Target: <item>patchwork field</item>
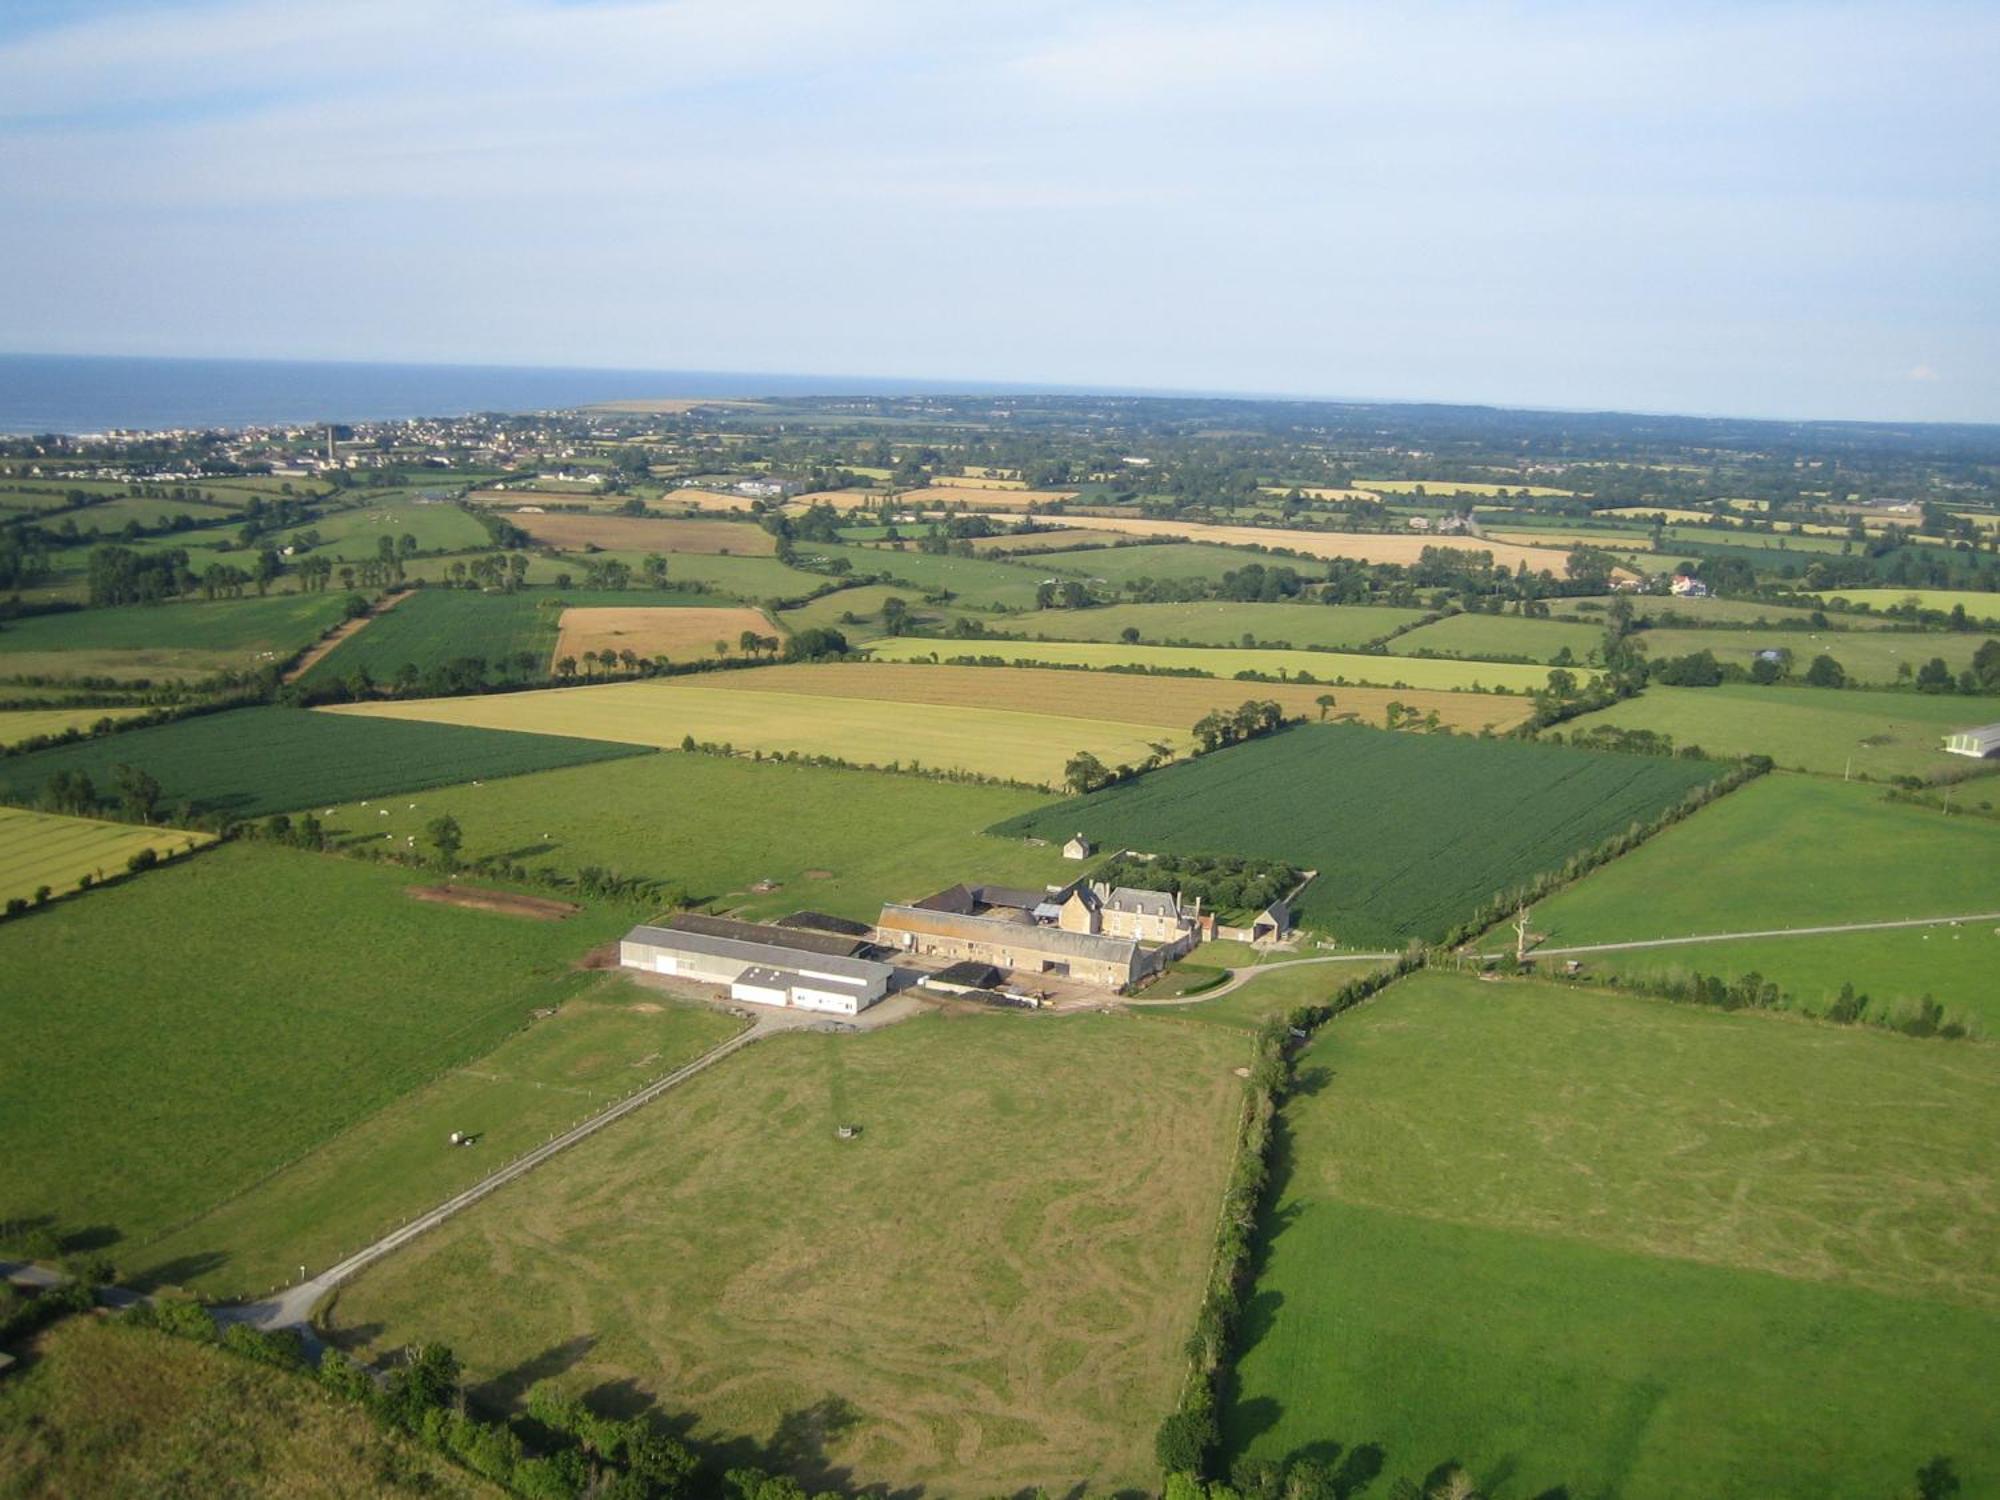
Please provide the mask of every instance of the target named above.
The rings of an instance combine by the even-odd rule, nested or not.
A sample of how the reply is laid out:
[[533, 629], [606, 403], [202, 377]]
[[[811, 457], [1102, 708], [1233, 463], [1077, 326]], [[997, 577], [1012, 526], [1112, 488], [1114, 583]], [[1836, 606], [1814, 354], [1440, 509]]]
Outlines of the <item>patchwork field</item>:
[[[563, 1171], [536, 1174], [473, 1208], [351, 1284], [332, 1308], [333, 1333], [382, 1351], [414, 1338], [443, 1338], [462, 1355], [482, 1400], [513, 1403], [537, 1366], [572, 1392], [617, 1384], [691, 1419], [691, 1436], [736, 1462], [761, 1461], [797, 1475], [809, 1490], [872, 1484], [964, 1496], [1085, 1485], [1092, 1494], [1147, 1489], [1156, 1482], [1151, 1431], [1176, 1390], [1241, 1097], [1242, 1037], [1222, 1028], [1121, 1017], [929, 1017], [863, 1036], [795, 1034], [760, 1043], [567, 1154]], [[858, 1140], [835, 1139], [842, 1123], [860, 1124]]]
[[[1296, 559], [1275, 559], [1241, 547], [1175, 542], [1153, 542], [1139, 545], [1107, 545], [1034, 557], [1029, 565], [1044, 570], [1043, 577], [1078, 577], [1097, 583], [1118, 586], [1144, 579], [1164, 580], [1217, 579], [1253, 563], [1263, 566], [1290, 566], [1304, 577], [1316, 572], [1312, 565]], [[1098, 532], [1100, 541], [1116, 542], [1118, 538]]]
[[0, 747], [15, 745], [40, 736], [61, 734], [70, 730], [87, 731], [103, 720], [119, 720], [146, 712], [145, 707], [54, 707], [43, 709], [0, 710]]
[[1074, 492], [1059, 490], [1035, 490], [1022, 487], [962, 484], [946, 484], [901, 491], [894, 497], [899, 508], [936, 508], [959, 506], [974, 509], [1022, 509], [1069, 499]]
[[809, 908], [871, 921], [886, 900], [912, 900], [964, 879], [1033, 886], [1075, 876], [1076, 866], [1061, 859], [1059, 849], [984, 836], [987, 825], [1048, 802], [1044, 793], [737, 758], [676, 753], [428, 791], [413, 810], [403, 803], [335, 806], [325, 820], [337, 838], [420, 837], [425, 822], [448, 811], [463, 827], [465, 858], [500, 855], [525, 866], [568, 874], [592, 865], [677, 886], [691, 899], [760, 919]]
[[1017, 564], [988, 559], [929, 554], [914, 550], [875, 546], [804, 543], [798, 549], [800, 560], [847, 561], [856, 579], [882, 575], [907, 586], [915, 594], [948, 592], [956, 604], [977, 607], [1004, 605], [1017, 608], [1032, 608], [1040, 581], [1049, 576], [1039, 559], [1029, 559]]
[[1339, 685], [1347, 681], [1391, 687], [1476, 690], [1502, 688], [1527, 694], [1546, 685], [1549, 669], [1527, 665], [1319, 651], [1131, 645], [1120, 642], [1027, 641], [1006, 639], [955, 641], [904, 637], [869, 643], [870, 654], [884, 661], [931, 660], [948, 662], [996, 656], [1011, 663], [1099, 668], [1125, 666], [1198, 671], [1224, 679], [1248, 671], [1283, 679]]
[[214, 842], [210, 835], [0, 807], [0, 904], [13, 899], [32, 900], [38, 889], [46, 886], [56, 896], [69, 894], [86, 874], [96, 881], [126, 874], [128, 859], [147, 848], [164, 860]]
[[474, 590], [427, 588], [413, 591], [351, 639], [343, 641], [300, 679], [309, 687], [344, 680], [361, 670], [378, 682], [391, 682], [406, 665], [424, 672], [473, 655], [495, 664], [523, 656], [535, 657], [534, 675], [546, 674], [553, 659], [563, 612], [570, 608], [657, 609], [701, 601], [702, 595], [637, 590], [613, 591], [532, 588], [510, 593], [488, 593]]
[[[1451, 692], [1346, 686], [1333, 693], [1320, 686], [1034, 668], [980, 667], [869, 661], [778, 666], [711, 677], [712, 685], [738, 691], [798, 692], [974, 707], [1023, 706], [1035, 712], [1143, 725], [1172, 724], [1189, 727], [1212, 710], [1237, 708], [1247, 698], [1275, 701], [1291, 716], [1340, 722], [1380, 723], [1390, 702], [1400, 702], [1420, 716], [1437, 713], [1440, 727], [1467, 734], [1509, 729], [1526, 719], [1532, 704], [1524, 697]], [[1324, 711], [1317, 699], [1331, 696], [1335, 703]]]
[[255, 1493], [295, 1500], [358, 1500], [373, 1496], [423, 1496], [438, 1500], [500, 1500], [505, 1493], [410, 1439], [394, 1435], [358, 1408], [323, 1392], [303, 1377], [258, 1365], [240, 1356], [118, 1321], [71, 1317], [36, 1340], [30, 1361], [0, 1384], [0, 1468], [9, 1500], [71, 1500], [84, 1496], [219, 1496]]
[[405, 700], [336, 706], [323, 712], [345, 718], [400, 720], [556, 735], [666, 748], [680, 746], [685, 738], [768, 754], [827, 755], [859, 765], [947, 768], [1046, 786], [1060, 786], [1065, 762], [1079, 750], [1088, 750], [1109, 765], [1143, 761], [1153, 740], [1184, 749], [1191, 739], [1184, 726], [1159, 725], [1149, 730], [1110, 720], [1069, 717], [1018, 709], [899, 704], [801, 693], [741, 692], [691, 677], [464, 698]]
[[1972, 762], [1943, 752], [1942, 740], [1951, 730], [2000, 720], [2000, 700], [1881, 691], [1726, 685], [1713, 688], [1650, 687], [1638, 696], [1575, 719], [1553, 732], [1569, 737], [1603, 724], [1670, 735], [1676, 747], [1697, 746], [1715, 755], [1770, 755], [1779, 766], [1841, 776], [1851, 764], [1853, 773], [1879, 779], [1963, 770]]
[[1753, 1014], [1734, 1015], [1556, 987], [1426, 974], [1404, 982], [1327, 1028], [1300, 1061], [1301, 1086], [1285, 1107], [1286, 1133], [1225, 1436], [1231, 1450], [1266, 1458], [1378, 1444], [1388, 1475], [1416, 1477], [1455, 1459], [1487, 1493], [1600, 1495], [1659, 1500], [1693, 1495], [1788, 1500], [1895, 1495], [1931, 1456], [1949, 1455], [1971, 1494], [1991, 1494], [2000, 1443], [1985, 1392], [2000, 1351], [2000, 1216], [1989, 1143], [2000, 1114], [2000, 1081], [1981, 1048], [1931, 1044]]
[[1818, 632], [1697, 629], [1648, 629], [1638, 634], [1650, 660], [1657, 661], [1709, 649], [1719, 662], [1748, 668], [1762, 649], [1786, 649], [1792, 653], [1792, 673], [1802, 677], [1815, 656], [1829, 654], [1844, 667], [1849, 681], [1881, 685], [1897, 683], [1901, 671], [1912, 675], [1933, 657], [1943, 659], [1954, 675], [1969, 666], [1974, 653], [1987, 637], [1964, 633], [1923, 634], [1900, 631], [1866, 631]]
[[1452, 536], [1437, 536], [1406, 533], [1339, 533], [1156, 519], [1067, 515], [1064, 524], [1081, 528], [1118, 531], [1137, 536], [1180, 537], [1189, 541], [1243, 547], [1282, 548], [1314, 559], [1351, 558], [1376, 563], [1415, 564], [1426, 547], [1489, 552], [1495, 561], [1516, 569], [1525, 563], [1534, 572], [1549, 571], [1561, 577], [1566, 554], [1559, 549], [1530, 547]]
[[206, 676], [223, 670], [248, 671], [280, 662], [301, 650], [340, 620], [345, 596], [331, 590], [313, 594], [276, 594], [261, 598], [105, 608], [30, 617], [0, 624], [0, 675], [171, 679]]
[[[0, 966], [9, 976], [9, 1045], [0, 1051], [0, 1133], [36, 1147], [0, 1156], [0, 1213], [53, 1216], [71, 1230], [100, 1225], [115, 1232], [114, 1259], [170, 1281], [227, 1270], [227, 1247], [210, 1244], [166, 1264], [147, 1258], [144, 1247], [166, 1231], [226, 1202], [421, 1084], [490, 1051], [538, 1006], [558, 1004], [592, 977], [570, 969], [579, 954], [623, 930], [630, 914], [589, 909], [553, 924], [410, 900], [408, 871], [239, 843], [0, 926]], [[89, 983], [77, 982], [76, 954], [90, 954]], [[269, 964], [245, 962], [248, 954], [283, 955]]]
[[779, 636], [783, 634], [763, 611], [746, 608], [670, 607], [593, 607], [565, 609], [561, 617], [554, 658], [578, 657], [605, 649], [630, 650], [645, 658], [664, 656], [677, 661], [714, 655], [716, 642], [724, 643], [728, 655], [740, 655], [739, 639], [745, 631], [762, 636]]
[[669, 554], [681, 552], [755, 556], [769, 556], [775, 548], [775, 538], [759, 526], [716, 519], [671, 519], [550, 512], [539, 514], [515, 512], [507, 519], [539, 543], [565, 550], [652, 551]]
[[[276, 535], [279, 545], [294, 542], [302, 531], [316, 531], [321, 539], [310, 555], [354, 563], [377, 557], [383, 538], [399, 545], [403, 535], [413, 536], [420, 551], [461, 551], [484, 548], [491, 545], [484, 526], [453, 504], [405, 497], [366, 502], [354, 508], [328, 511], [315, 520]], [[239, 562], [253, 553], [225, 559]]]
[[1167, 768], [1134, 782], [1050, 806], [995, 827], [996, 834], [1063, 838], [1080, 829], [1101, 846], [1280, 858], [1321, 873], [1294, 905], [1302, 922], [1353, 946], [1400, 945], [1412, 937], [1436, 938], [1489, 898], [1660, 811], [1721, 772], [1715, 764], [1573, 751], [1552, 760], [1552, 747], [1434, 735], [1399, 735], [1347, 725], [1307, 725]]
[[1428, 653], [1461, 658], [1516, 657], [1550, 663], [1566, 650], [1571, 660], [1580, 665], [1600, 657], [1606, 632], [1593, 625], [1499, 615], [1460, 613], [1404, 633], [1388, 643], [1388, 650], [1399, 655]]
[[[1790, 620], [1808, 623], [1815, 611], [1813, 606], [1775, 605], [1759, 601], [1704, 597], [1688, 598], [1626, 595], [1581, 597], [1548, 601], [1557, 613], [1581, 613], [1602, 621], [1615, 597], [1625, 597], [1639, 619], [1673, 616], [1704, 625], [1752, 624]], [[1853, 629], [1878, 629], [1892, 622], [1850, 615], [1839, 618], [1837, 624]]]
[[[298, 1266], [323, 1267], [458, 1192], [580, 1118], [673, 1071], [735, 1034], [743, 1023], [720, 1010], [670, 999], [609, 976], [555, 1011], [508, 1035], [497, 1047], [420, 1086], [331, 1138], [308, 1154], [128, 1258], [123, 1268], [144, 1283], [158, 1267], [207, 1297], [256, 1297], [294, 1277]], [[469, 1149], [448, 1145], [453, 1130], [475, 1137]]]
[[1138, 630], [1141, 642], [1192, 642], [1200, 645], [1237, 647], [1246, 634], [1261, 642], [1283, 642], [1299, 648], [1356, 648], [1424, 618], [1424, 611], [1381, 606], [1201, 601], [1184, 603], [1124, 604], [1092, 609], [1041, 611], [1007, 626], [1030, 636], [1073, 641], [1118, 642], [1126, 630]]
[[476, 778], [491, 778], [642, 753], [629, 745], [545, 735], [514, 735], [438, 724], [427, 726], [274, 707], [259, 707], [197, 717], [0, 760], [0, 796], [20, 803], [35, 800], [58, 771], [86, 773], [102, 796], [115, 796], [116, 768], [127, 763], [154, 776], [163, 788], [163, 806], [247, 818], [356, 797], [405, 792]]

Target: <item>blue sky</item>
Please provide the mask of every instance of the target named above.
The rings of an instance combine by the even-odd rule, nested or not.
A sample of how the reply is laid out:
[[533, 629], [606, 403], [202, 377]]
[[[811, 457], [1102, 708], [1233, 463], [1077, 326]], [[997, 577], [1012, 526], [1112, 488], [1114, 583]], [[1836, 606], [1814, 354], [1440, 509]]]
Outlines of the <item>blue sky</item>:
[[13, 351], [278, 356], [840, 373], [1768, 415], [2000, 421], [2000, 4], [1737, 3], [1050, 3], [972, 0], [233, 0], [136, 4], [11, 0], [0, 18], [0, 347]]

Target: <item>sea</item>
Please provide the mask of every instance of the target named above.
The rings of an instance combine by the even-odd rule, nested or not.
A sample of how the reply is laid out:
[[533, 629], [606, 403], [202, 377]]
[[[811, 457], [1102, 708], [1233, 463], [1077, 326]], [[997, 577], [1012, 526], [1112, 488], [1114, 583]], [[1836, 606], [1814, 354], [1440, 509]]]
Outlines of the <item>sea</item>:
[[690, 371], [0, 354], [0, 434], [87, 434], [119, 429], [148, 431], [350, 422], [560, 409], [627, 399], [682, 397], [740, 398], [814, 395], [1017, 394], [1106, 394], [1102, 388], [1004, 385], [978, 382]]

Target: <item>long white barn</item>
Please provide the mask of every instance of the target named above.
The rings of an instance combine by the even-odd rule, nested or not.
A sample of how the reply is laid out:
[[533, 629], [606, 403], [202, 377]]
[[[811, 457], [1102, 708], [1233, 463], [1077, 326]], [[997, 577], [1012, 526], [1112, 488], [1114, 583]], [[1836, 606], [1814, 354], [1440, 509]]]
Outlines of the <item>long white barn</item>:
[[779, 928], [751, 928], [749, 924], [730, 924], [761, 934], [757, 939], [672, 926], [635, 926], [619, 943], [622, 967], [728, 986], [733, 999], [749, 1003], [784, 1006], [834, 1014], [854, 1015], [885, 997], [894, 972], [892, 966], [824, 949], [840, 945], [821, 942], [800, 947], [799, 941], [816, 936]]

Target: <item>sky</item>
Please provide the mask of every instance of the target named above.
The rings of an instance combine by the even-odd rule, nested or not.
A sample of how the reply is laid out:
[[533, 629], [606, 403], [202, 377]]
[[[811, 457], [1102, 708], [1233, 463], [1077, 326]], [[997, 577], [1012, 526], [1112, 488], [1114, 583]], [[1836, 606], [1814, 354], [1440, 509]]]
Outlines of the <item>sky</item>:
[[931, 0], [10, 0], [0, 13], [0, 349], [15, 352], [284, 357], [838, 374], [1766, 416], [2000, 422], [2000, 3], [1533, 0], [1125, 2]]

